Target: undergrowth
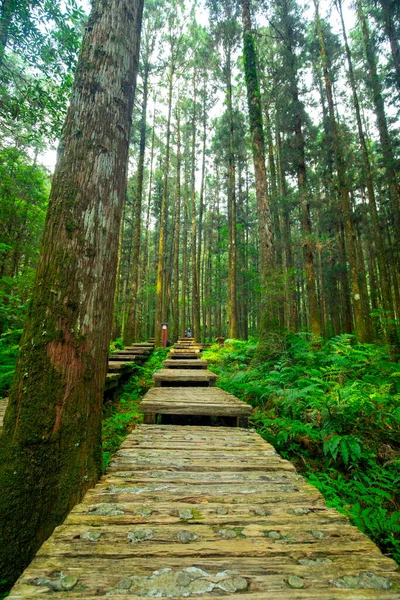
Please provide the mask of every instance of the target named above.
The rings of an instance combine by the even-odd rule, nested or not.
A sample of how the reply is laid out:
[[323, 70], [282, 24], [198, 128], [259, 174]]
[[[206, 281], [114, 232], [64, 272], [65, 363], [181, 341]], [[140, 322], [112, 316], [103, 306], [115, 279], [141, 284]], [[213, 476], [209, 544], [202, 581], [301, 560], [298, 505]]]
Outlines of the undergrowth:
[[321, 491], [329, 505], [346, 515], [382, 549], [400, 563], [400, 366], [389, 360], [388, 348], [382, 346], [355, 343], [353, 336], [341, 335], [319, 345], [313, 345], [306, 334], [297, 334], [275, 340], [261, 350], [255, 341], [244, 342], [230, 339], [221, 349], [214, 345], [203, 357], [209, 361], [210, 369], [219, 375], [219, 386], [254, 406], [253, 424], [264, 438], [276, 447], [282, 456], [291, 460], [307, 479]]
[[104, 405], [104, 413], [102, 433], [103, 439], [103, 469], [105, 470], [110, 461], [112, 455], [117, 451], [121, 444], [130, 432], [134, 429], [136, 425], [142, 422], [142, 417], [139, 412], [138, 408], [141, 400], [144, 395], [152, 386], [152, 374], [161, 367], [162, 363], [166, 358], [169, 349], [162, 349], [154, 352], [143, 366], [137, 366], [134, 373], [127, 383], [122, 387], [115, 402], [109, 402]]

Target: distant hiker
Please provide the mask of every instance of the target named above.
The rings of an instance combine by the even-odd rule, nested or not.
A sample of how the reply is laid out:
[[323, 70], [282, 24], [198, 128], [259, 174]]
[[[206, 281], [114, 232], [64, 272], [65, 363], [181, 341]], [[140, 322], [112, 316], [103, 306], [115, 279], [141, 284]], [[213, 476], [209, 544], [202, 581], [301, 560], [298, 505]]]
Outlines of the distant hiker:
[[185, 336], [186, 338], [190, 338], [192, 337], [192, 333], [190, 327], [185, 331]]

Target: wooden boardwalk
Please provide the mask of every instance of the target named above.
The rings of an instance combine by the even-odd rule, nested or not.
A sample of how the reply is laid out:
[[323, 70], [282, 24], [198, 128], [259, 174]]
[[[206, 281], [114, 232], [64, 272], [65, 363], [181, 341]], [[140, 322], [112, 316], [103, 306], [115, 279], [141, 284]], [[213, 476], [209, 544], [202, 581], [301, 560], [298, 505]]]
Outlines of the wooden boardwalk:
[[[131, 433], [114, 456], [104, 477], [71, 512], [64, 523], [56, 529], [15, 585], [9, 596], [10, 600], [31, 600], [54, 596], [61, 599], [91, 600], [106, 596], [113, 600], [127, 595], [132, 600], [147, 598], [187, 598], [213, 600], [220, 597], [244, 600], [400, 600], [400, 572], [395, 562], [383, 556], [375, 545], [335, 510], [328, 509], [321, 494], [297, 474], [292, 464], [282, 459], [271, 446], [252, 430], [238, 427], [211, 427], [144, 424]], [[154, 387], [140, 404], [145, 414], [210, 415], [217, 406], [225, 417], [246, 409], [246, 420], [252, 408], [216, 387], [192, 387], [189, 374], [184, 387]], [[200, 378], [204, 369], [195, 371]]]
[[395, 563], [382, 555], [375, 545], [337, 512], [327, 508], [321, 494], [296, 473], [292, 465], [279, 457], [272, 447], [249, 429], [142, 425], [131, 434], [114, 457], [105, 476], [72, 511], [62, 526], [58, 527], [16, 584], [10, 595], [11, 600], [46, 597], [57, 591], [56, 597], [86, 599], [104, 596], [115, 598], [126, 595], [132, 600], [147, 598], [200, 598], [210, 600], [220, 596], [240, 600], [372, 600], [399, 600], [400, 576]]

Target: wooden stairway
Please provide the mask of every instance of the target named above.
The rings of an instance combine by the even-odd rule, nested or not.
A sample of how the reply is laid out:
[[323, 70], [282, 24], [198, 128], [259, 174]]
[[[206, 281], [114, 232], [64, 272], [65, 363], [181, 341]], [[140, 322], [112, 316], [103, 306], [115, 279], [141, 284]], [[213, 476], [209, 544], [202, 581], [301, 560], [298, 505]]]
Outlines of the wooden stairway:
[[[43, 545], [10, 593], [9, 600], [31, 600], [54, 596], [61, 599], [92, 600], [104, 595], [113, 600], [125, 595], [131, 600], [147, 598], [187, 598], [211, 600], [222, 597], [236, 600], [400, 600], [400, 574], [396, 563], [383, 555], [373, 543], [338, 512], [327, 508], [320, 492], [297, 474], [292, 464], [282, 459], [271, 446], [252, 430], [239, 427], [209, 427], [144, 424], [130, 434], [112, 460], [105, 475]], [[192, 387], [192, 372], [201, 377], [205, 369], [187, 370], [186, 386], [176, 387], [154, 387], [140, 403], [146, 419], [155, 423], [157, 414], [215, 415], [216, 405], [223, 415], [247, 420], [251, 407], [216, 387]], [[177, 369], [181, 384], [184, 369]]]
[[[169, 354], [175, 357], [163, 362], [164, 368], [153, 374], [154, 388], [147, 393], [140, 404], [140, 409], [144, 416], [145, 424], [155, 424], [159, 415], [171, 415], [185, 417], [205, 417], [230, 419], [229, 424], [246, 427], [252, 410], [250, 406], [224, 391], [215, 387], [217, 376], [207, 369], [207, 362], [201, 359], [200, 349], [195, 344], [193, 339], [189, 337], [189, 341], [183, 342], [187, 349], [182, 349], [182, 339], [177, 342]], [[198, 353], [193, 354], [194, 347]], [[179, 359], [173, 355], [179, 354]]]

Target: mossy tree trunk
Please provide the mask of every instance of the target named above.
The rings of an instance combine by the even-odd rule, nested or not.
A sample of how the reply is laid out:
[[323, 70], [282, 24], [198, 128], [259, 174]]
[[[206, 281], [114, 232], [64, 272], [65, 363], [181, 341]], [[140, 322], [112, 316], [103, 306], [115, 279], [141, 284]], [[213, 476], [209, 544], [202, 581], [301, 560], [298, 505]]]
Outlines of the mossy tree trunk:
[[101, 414], [111, 329], [118, 246], [118, 235], [126, 186], [126, 170], [139, 47], [143, 0], [95, 0], [84, 38], [70, 104], [63, 130], [53, 182], [37, 274], [0, 444], [0, 570], [2, 578], [11, 583], [32, 558], [33, 554], [88, 488], [94, 485], [101, 472]]

